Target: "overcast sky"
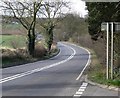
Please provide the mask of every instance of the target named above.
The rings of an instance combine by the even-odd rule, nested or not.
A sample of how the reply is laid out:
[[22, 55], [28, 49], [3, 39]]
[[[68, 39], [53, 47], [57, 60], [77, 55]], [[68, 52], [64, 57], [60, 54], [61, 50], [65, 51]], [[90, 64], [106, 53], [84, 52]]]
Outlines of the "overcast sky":
[[89, 11], [85, 10], [86, 6], [85, 7], [85, 2], [81, 0], [66, 0], [64, 1], [69, 1], [70, 3], [71, 8], [71, 12], [76, 13], [83, 17], [88, 14], [86, 13]]
[[[85, 10], [86, 6], [85, 7], [85, 2], [81, 0], [65, 0], [63, 1], [70, 2], [70, 6], [71, 8], [70, 12], [78, 14], [83, 17], [87, 14], [87, 10]], [[2, 11], [0, 9], [0, 15]], [[0, 0], [0, 1], [1, 1], [2, 0]], [[65, 9], [65, 11], [66, 11], [66, 10]]]

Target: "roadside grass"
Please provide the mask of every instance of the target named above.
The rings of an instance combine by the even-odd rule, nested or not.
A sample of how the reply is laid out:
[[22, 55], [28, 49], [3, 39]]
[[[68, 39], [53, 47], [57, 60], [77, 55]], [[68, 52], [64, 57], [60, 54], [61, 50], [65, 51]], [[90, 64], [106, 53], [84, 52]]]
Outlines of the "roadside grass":
[[12, 49], [3, 49], [1, 50], [3, 55], [2, 55], [1, 59], [2, 57], [2, 63], [1, 65], [3, 66], [0, 66], [2, 68], [4, 68], [16, 66], [28, 63], [37, 62], [35, 61], [45, 60], [50, 58], [58, 54], [59, 53], [59, 49], [57, 49], [56, 45], [52, 45], [55, 47], [52, 47], [51, 52], [48, 54], [45, 48], [43, 43], [38, 43], [35, 47], [35, 53], [34, 57], [32, 57], [28, 54], [27, 50], [23, 48], [14, 49], [10, 50]]
[[69, 41], [71, 42], [86, 48], [91, 52], [91, 62], [90, 67], [89, 65], [85, 73], [86, 74], [88, 75], [88, 79], [92, 81], [100, 84], [111, 85], [115, 86], [120, 87], [120, 71], [117, 71], [120, 69], [116, 69], [116, 71], [114, 73], [114, 80], [109, 79], [108, 81], [106, 78], [106, 59], [105, 61], [106, 55], [106, 49], [105, 40], [104, 38], [102, 39], [97, 40], [99, 41], [95, 41], [91, 40], [91, 36], [88, 34], [84, 34], [86, 35], [82, 35], [79, 37], [79, 41], [78, 39], [73, 39], [73, 38]]
[[26, 47], [26, 37], [22, 35], [0, 35], [0, 39], [3, 39], [1, 40], [0, 41], [0, 47], [13, 48], [17, 48]]
[[90, 51], [92, 54], [91, 63], [87, 71], [88, 79], [94, 82], [106, 85], [111, 86], [109, 85], [113, 86], [120, 87], [120, 80], [119, 76], [115, 77], [112, 81], [111, 79], [107, 80], [106, 77], [106, 66], [101, 64], [100, 63], [98, 58], [96, 54], [93, 50], [90, 50]]

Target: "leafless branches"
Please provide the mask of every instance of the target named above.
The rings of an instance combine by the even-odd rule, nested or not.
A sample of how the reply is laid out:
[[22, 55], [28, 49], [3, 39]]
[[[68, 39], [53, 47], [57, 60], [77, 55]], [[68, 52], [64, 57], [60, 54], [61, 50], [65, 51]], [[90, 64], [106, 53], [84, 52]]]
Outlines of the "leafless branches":
[[68, 7], [67, 6], [68, 3], [64, 2], [61, 0], [55, 0], [54, 2], [51, 0], [45, 1], [47, 0], [40, 0], [28, 1], [30, 2], [26, 1], [22, 1], [14, 0], [9, 1], [3, 0], [3, 5], [1, 6], [5, 13], [3, 14], [7, 14], [9, 16], [14, 17], [19, 20], [20, 23], [25, 27], [28, 32], [28, 39], [29, 43], [28, 44], [28, 48], [30, 55], [33, 55], [34, 51], [35, 39], [36, 20], [38, 19], [45, 18], [45, 22], [44, 23], [40, 23], [40, 20], [39, 23], [44, 29], [45, 27], [46, 32], [50, 34], [51, 36], [52, 34], [52, 37], [49, 39], [53, 39], [53, 30], [55, 26], [60, 19], [60, 18], [63, 14], [62, 8]]

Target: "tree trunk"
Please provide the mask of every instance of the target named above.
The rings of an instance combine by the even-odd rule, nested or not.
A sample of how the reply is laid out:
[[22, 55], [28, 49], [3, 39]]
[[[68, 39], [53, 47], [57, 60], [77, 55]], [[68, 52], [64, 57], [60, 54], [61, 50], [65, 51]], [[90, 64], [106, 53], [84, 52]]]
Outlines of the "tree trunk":
[[53, 31], [49, 36], [49, 45], [48, 48], [50, 52], [51, 48], [53, 41]]
[[29, 55], [30, 55], [34, 57], [35, 45], [35, 36], [34, 34], [33, 36], [31, 31], [28, 31], [28, 49]]
[[48, 52], [50, 52], [52, 43], [53, 43], [53, 27], [49, 28], [46, 30], [47, 35], [47, 39], [46, 40]]

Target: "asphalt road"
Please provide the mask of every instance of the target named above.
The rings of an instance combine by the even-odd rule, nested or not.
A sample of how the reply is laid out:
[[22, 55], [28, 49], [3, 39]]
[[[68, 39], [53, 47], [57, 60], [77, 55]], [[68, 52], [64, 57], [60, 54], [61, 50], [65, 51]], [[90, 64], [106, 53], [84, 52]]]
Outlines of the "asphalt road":
[[[58, 43], [58, 47], [60, 48], [60, 53], [56, 56], [50, 59], [22, 65], [8, 68], [2, 69], [2, 79], [0, 80], [0, 84], [2, 84], [2, 96], [74, 96], [81, 86], [86, 86], [88, 91], [89, 89], [87, 86], [88, 84], [83, 81], [82, 82], [81, 76], [83, 72], [87, 66], [90, 62], [90, 56], [87, 50], [84, 49], [74, 45], [66, 43]], [[117, 94], [113, 92], [111, 92], [114, 94]], [[87, 92], [86, 96], [88, 94]]]

